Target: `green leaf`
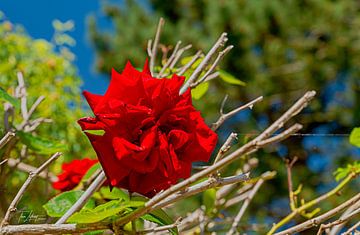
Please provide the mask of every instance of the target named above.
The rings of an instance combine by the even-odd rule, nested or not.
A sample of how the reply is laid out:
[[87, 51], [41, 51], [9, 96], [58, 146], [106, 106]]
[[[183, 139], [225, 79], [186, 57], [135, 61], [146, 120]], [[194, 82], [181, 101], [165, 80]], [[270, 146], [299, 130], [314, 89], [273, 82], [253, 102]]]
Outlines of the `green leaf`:
[[[153, 222], [161, 226], [173, 224], [174, 222], [172, 218], [163, 210], [162, 209], [158, 209], [148, 214], [143, 215], [141, 218], [148, 221]], [[178, 232], [177, 228], [174, 228], [170, 229], [171, 234], [178, 234]]]
[[[83, 193], [83, 191], [79, 190], [75, 190], [77, 191], [68, 191], [60, 194], [56, 196], [47, 202], [43, 207], [49, 216], [54, 217], [60, 217], [65, 214], [66, 211], [70, 209], [70, 208], [80, 197]], [[90, 198], [88, 202], [85, 204], [84, 209], [91, 209], [95, 207], [95, 200], [91, 198]]]
[[130, 201], [129, 195], [120, 189], [116, 188], [112, 188], [111, 192], [109, 186], [105, 186], [107, 187], [102, 187], [100, 190], [100, 194], [103, 198], [112, 200], [115, 199], [120, 199], [124, 201]]
[[224, 81], [230, 84], [237, 85], [245, 86], [246, 84], [246, 83], [236, 78], [232, 75], [223, 70], [219, 70], [218, 73], [219, 71], [219, 77]]
[[357, 127], [352, 130], [349, 138], [349, 142], [353, 145], [357, 147], [360, 147], [360, 127]]
[[334, 173], [336, 181], [338, 181], [344, 178], [350, 174], [352, 172], [356, 173], [354, 174], [359, 174], [360, 172], [360, 161], [357, 161], [351, 164], [348, 164], [346, 167], [338, 168]]
[[210, 215], [214, 209], [215, 207], [216, 196], [216, 192], [217, 190], [213, 188], [206, 190], [203, 194], [202, 200], [203, 198], [203, 203], [205, 206], [205, 213], [208, 215]]
[[3, 101], [8, 102], [13, 105], [16, 109], [19, 109], [20, 105], [20, 101], [17, 99], [9, 95], [4, 89], [0, 87], [0, 100]]
[[100, 205], [93, 209], [87, 210], [82, 210], [79, 212], [74, 213], [68, 220], [68, 222], [73, 223], [95, 223], [111, 217], [120, 213], [126, 211], [127, 208], [138, 208], [143, 206], [145, 202], [139, 201], [130, 201], [124, 202], [120, 200], [113, 200], [101, 205]]
[[207, 82], [200, 84], [191, 91], [192, 97], [193, 98], [197, 100], [201, 98], [207, 91], [209, 87], [209, 83]]
[[106, 133], [105, 132], [104, 130], [85, 130], [85, 132], [86, 132], [93, 135], [102, 136]]
[[23, 144], [27, 145], [26, 146], [40, 154], [50, 154], [61, 151], [65, 151], [66, 150], [66, 146], [64, 144], [58, 143], [44, 139], [41, 138], [37, 136], [33, 136], [32, 134], [20, 131], [18, 131], [15, 135], [19, 136]]
[[95, 172], [97, 170], [101, 169], [101, 165], [99, 162], [90, 167], [83, 177], [82, 176], [81, 182], [85, 182], [90, 179], [90, 178]]

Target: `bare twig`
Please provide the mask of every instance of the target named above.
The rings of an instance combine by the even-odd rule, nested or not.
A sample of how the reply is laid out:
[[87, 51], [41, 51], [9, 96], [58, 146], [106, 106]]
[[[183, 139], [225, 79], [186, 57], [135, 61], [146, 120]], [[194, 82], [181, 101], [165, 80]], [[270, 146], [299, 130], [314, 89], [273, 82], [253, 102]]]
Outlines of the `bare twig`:
[[[11, 167], [15, 167], [21, 171], [29, 173], [36, 171], [37, 168], [33, 166], [26, 164], [15, 159], [9, 158], [7, 164]], [[37, 175], [40, 177], [44, 179], [48, 179], [50, 182], [54, 182], [57, 181], [57, 177], [53, 174], [50, 172], [41, 172]]]
[[190, 187], [184, 190], [174, 194], [168, 197], [157, 204], [155, 205], [153, 209], [161, 208], [166, 206], [172, 203], [188, 197], [194, 195], [198, 193], [206, 190], [210, 188], [219, 187], [226, 185], [233, 184], [241, 182], [243, 182], [249, 179], [249, 175], [247, 172], [246, 174], [242, 174], [234, 176], [222, 178], [210, 178], [207, 180]]
[[0, 149], [4, 147], [11, 139], [15, 137], [15, 133], [10, 131], [6, 133], [4, 137], [0, 140]]
[[303, 108], [307, 106], [309, 102], [313, 99], [317, 92], [313, 91], [307, 91], [304, 96], [300, 99], [289, 109], [277, 120], [269, 127], [256, 138], [256, 140], [261, 140], [265, 139], [271, 135], [277, 130], [283, 127], [284, 124], [291, 118], [299, 113]]
[[228, 137], [224, 143], [221, 147], [216, 156], [213, 164], [215, 164], [224, 156], [226, 152], [228, 152], [231, 147], [232, 143], [236, 138], [237, 140], [237, 134], [235, 133], [231, 133]]
[[200, 49], [192, 58], [189, 62], [182, 67], [177, 74], [180, 76], [184, 74], [201, 56], [202, 55], [202, 51]]
[[324, 194], [319, 197], [312, 200], [306, 203], [292, 211], [289, 215], [284, 218], [279, 222], [273, 225], [271, 229], [268, 233], [268, 235], [270, 235], [274, 233], [274, 232], [285, 224], [287, 223], [297, 215], [300, 214], [310, 208], [314, 206], [337, 193], [348, 183], [353, 179], [356, 174], [356, 173], [352, 172], [344, 179], [334, 188], [328, 192]]
[[152, 49], [152, 40], [150, 40], [152, 39], [148, 40], [147, 47], [147, 52], [149, 57], [153, 56], [152, 55], [152, 51], [151, 53]]
[[228, 231], [227, 235], [230, 235], [236, 233], [237, 229], [237, 227], [241, 219], [250, 203], [253, 198], [261, 186], [265, 181], [264, 178], [270, 177], [267, 175], [271, 175], [272, 177], [277, 173], [275, 172], [265, 172], [256, 183], [253, 188], [248, 195], [238, 213], [235, 218], [230, 230]]
[[18, 86], [16, 89], [16, 93], [15, 91], [16, 97], [20, 98], [21, 104], [21, 111], [23, 119], [27, 119], [28, 115], [27, 104], [27, 95], [26, 88], [23, 76], [24, 75], [20, 72], [17, 73], [18, 82]]
[[172, 53], [168, 59], [165, 64], [162, 68], [157, 76], [160, 78], [162, 77], [165, 71], [169, 66], [174, 59], [181, 43], [181, 41], [178, 41]]
[[208, 77], [214, 70], [220, 61], [233, 47], [232, 45], [231, 45], [227, 47], [222, 51], [220, 52], [214, 62], [208, 70], [199, 80], [195, 81], [191, 84], [190, 85], [191, 88], [194, 88], [206, 80]]
[[281, 133], [269, 138], [258, 142], [258, 146], [264, 146], [270, 143], [277, 142], [279, 142], [287, 138], [293, 134], [303, 128], [301, 124], [295, 124], [293, 125]]
[[191, 43], [190, 45], [188, 45], [182, 48], [177, 52], [175, 57], [171, 63], [169, 67], [171, 69], [173, 69], [176, 64], [181, 57], [184, 52], [192, 47]]
[[50, 158], [38, 168], [33, 172], [30, 172], [29, 175], [27, 179], [22, 186], [13, 200], [10, 205], [1, 223], [1, 227], [8, 224], [12, 214], [16, 211], [16, 207], [18, 203], [21, 199], [26, 190], [34, 178], [37, 176], [55, 160], [60, 156], [61, 156], [61, 153], [57, 152]]
[[169, 230], [175, 228], [181, 224], [182, 219], [180, 216], [173, 224], [162, 226], [155, 227], [153, 228], [147, 229], [140, 231], [136, 232], [136, 234], [142, 234], [153, 233]]
[[0, 166], [7, 162], [8, 160], [9, 159], [4, 159], [4, 160], [0, 162]]
[[360, 213], [360, 208], [358, 208], [351, 213], [344, 217], [334, 221], [327, 224], [322, 224], [319, 229], [317, 235], [321, 235], [323, 232], [332, 227], [336, 225], [337, 225], [341, 224], [350, 220], [354, 217]]
[[154, 76], [154, 69], [157, 52], [159, 42], [160, 38], [160, 36], [164, 23], [165, 22], [163, 18], [160, 18], [157, 28], [156, 35], [155, 34], [154, 44], [153, 42], [150, 58], [150, 70], [152, 75]]
[[248, 108], [252, 109], [253, 105], [263, 99], [263, 97], [261, 96], [250, 102], [231, 111], [225, 114], [223, 112], [223, 108], [225, 104], [227, 97], [228, 96], [226, 96], [223, 101], [221, 107], [220, 114], [221, 114], [219, 118], [216, 122], [212, 124], [211, 128], [215, 131], [228, 119], [236, 114], [241, 111]]
[[204, 58], [199, 65], [191, 75], [180, 90], [180, 94], [183, 94], [190, 86], [193, 82], [195, 82], [200, 75], [202, 71], [203, 71], [210, 61], [211, 57], [215, 54], [218, 49], [219, 48], [223, 46], [228, 39], [227, 37], [227, 33], [222, 33], [218, 40], [217, 41]]
[[207, 78], [203, 81], [206, 82], [210, 81], [218, 77], [220, 74], [219, 72], [215, 72], [207, 76]]
[[[360, 201], [351, 206], [341, 215], [339, 219], [343, 219], [355, 210], [360, 207]], [[346, 222], [345, 222], [338, 225], [332, 227], [331, 232], [330, 230], [329, 235], [335, 235], [339, 234], [340, 230], [345, 226]]]
[[[224, 204], [226, 201], [224, 198], [238, 185], [234, 184], [230, 184], [232, 185], [228, 185], [221, 188], [216, 192], [217, 204], [220, 205]], [[250, 158], [244, 165], [242, 168], [242, 172], [245, 173], [249, 172], [258, 165], [258, 159], [256, 158]], [[239, 189], [237, 195], [242, 194], [246, 191], [250, 189], [253, 186], [250, 184], [246, 184], [241, 188]]]
[[332, 217], [346, 208], [360, 200], [360, 192], [353, 197], [345, 202], [325, 213], [312, 219], [306, 221], [300, 224], [275, 234], [273, 235], [284, 235], [298, 233], [302, 231], [306, 230], [312, 227], [317, 226], [328, 219]]
[[[348, 229], [348, 230], [341, 234], [342, 235], [349, 235], [358, 228], [360, 227], [360, 221], [358, 222]], [[356, 234], [355, 234], [353, 235], [358, 235]]]
[[79, 210], [85, 205], [88, 200], [93, 194], [93, 193], [97, 191], [101, 185], [105, 182], [106, 178], [104, 171], [102, 171], [97, 177], [94, 181], [89, 187], [81, 196], [71, 208], [54, 224], [59, 225], [65, 223], [69, 217]]
[[240, 156], [255, 152], [259, 148], [258, 142], [265, 139], [274, 132], [278, 129], [282, 127], [285, 122], [295, 115], [293, 112], [297, 113], [307, 105], [310, 100], [315, 96], [315, 92], [308, 92], [301, 98], [286, 112], [273, 124], [264, 131], [265, 133], [259, 135], [258, 137], [244, 145], [242, 147], [225, 157], [215, 164], [193, 175], [187, 179], [154, 196], [152, 199], [145, 203], [145, 206], [136, 210], [133, 212], [115, 222], [117, 226], [118, 225], [122, 225], [145, 214], [153, 209], [153, 206], [159, 203], [164, 199], [173, 194], [185, 188], [198, 180], [211, 174], [217, 171], [226, 166], [234, 161]]
[[106, 229], [110, 229], [110, 226], [106, 224], [83, 224], [85, 225], [77, 224], [64, 224], [60, 225], [50, 224], [23, 224], [19, 225], [8, 225], [0, 228], [0, 234], [4, 235], [23, 234], [42, 234], [40, 235], [47, 234], [82, 234], [86, 232], [91, 231]]
[[295, 195], [293, 190], [292, 173], [292, 168], [295, 163], [296, 162], [298, 158], [295, 156], [291, 161], [288, 159], [286, 159], [287, 180], [288, 183], [289, 199], [291, 211], [295, 209], [297, 205], [296, 206], [297, 200], [297, 195]]

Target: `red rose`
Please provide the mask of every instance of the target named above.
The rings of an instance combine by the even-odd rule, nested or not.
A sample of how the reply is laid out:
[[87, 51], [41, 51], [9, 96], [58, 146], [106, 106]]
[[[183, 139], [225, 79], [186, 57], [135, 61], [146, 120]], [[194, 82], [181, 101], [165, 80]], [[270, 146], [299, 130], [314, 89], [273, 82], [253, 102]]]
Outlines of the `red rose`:
[[85, 117], [78, 121], [83, 130], [105, 130], [104, 135], [96, 135], [85, 132], [92, 144], [98, 156], [100, 162], [111, 185], [125, 188], [132, 192], [136, 192], [150, 197], [161, 190], [165, 189], [176, 183], [179, 179], [189, 177], [191, 172], [191, 163], [197, 161], [208, 161], [217, 141], [217, 136], [205, 123], [199, 112], [195, 110], [192, 104], [190, 88], [183, 95], [179, 95], [179, 91], [184, 81], [184, 77], [173, 75], [171, 79], [158, 79], [151, 76], [146, 62], [142, 72], [137, 71], [128, 63], [121, 75], [113, 69], [109, 87], [105, 95], [95, 95], [85, 91], [84, 95], [96, 117]]
[[80, 182], [82, 178], [85, 174], [94, 164], [98, 162], [98, 160], [94, 160], [87, 158], [85, 158], [80, 160], [76, 159], [68, 163], [64, 163], [62, 164], [62, 168], [63, 172], [59, 175], [58, 176], [58, 180], [52, 184], [54, 189], [57, 189], [63, 192], [63, 191], [67, 191], [72, 189], [76, 187]]

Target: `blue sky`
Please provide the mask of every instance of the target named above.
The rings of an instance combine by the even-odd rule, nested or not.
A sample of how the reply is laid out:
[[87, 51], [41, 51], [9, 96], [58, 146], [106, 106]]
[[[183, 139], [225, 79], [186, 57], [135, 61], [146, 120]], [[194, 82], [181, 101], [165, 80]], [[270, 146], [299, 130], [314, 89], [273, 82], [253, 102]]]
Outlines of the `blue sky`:
[[[93, 67], [95, 59], [95, 55], [87, 36], [87, 21], [86, 19], [89, 14], [96, 14], [100, 28], [111, 28], [111, 22], [105, 18], [101, 11], [101, 5], [102, 1], [92, 0], [63, 0], [59, 1], [39, 0], [0, 0], [0, 9], [12, 23], [23, 25], [27, 32], [34, 38], [42, 38], [50, 40], [54, 32], [52, 25], [53, 19], [58, 19], [63, 22], [72, 19], [75, 23], [75, 30], [69, 33], [76, 41], [76, 46], [71, 49], [75, 53], [77, 58], [75, 62], [79, 70], [79, 74], [85, 83], [82, 88], [95, 93], [104, 93], [106, 89], [108, 82], [105, 76], [99, 74], [94, 71]], [[123, 0], [111, 1], [114, 3], [123, 4]]]

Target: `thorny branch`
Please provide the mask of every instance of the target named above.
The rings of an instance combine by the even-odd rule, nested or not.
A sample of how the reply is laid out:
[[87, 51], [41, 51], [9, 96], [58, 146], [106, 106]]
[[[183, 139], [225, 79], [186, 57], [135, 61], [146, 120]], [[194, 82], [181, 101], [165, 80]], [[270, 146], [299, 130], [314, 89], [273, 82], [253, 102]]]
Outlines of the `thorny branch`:
[[26, 190], [34, 178], [36, 177], [46, 168], [62, 154], [58, 152], [59, 153], [56, 153], [38, 168], [33, 172], [30, 172], [28, 177], [20, 189], [11, 203], [0, 225], [0, 227], [4, 227], [3, 226], [8, 224], [12, 214], [16, 211], [16, 207], [18, 203], [21, 199]]

